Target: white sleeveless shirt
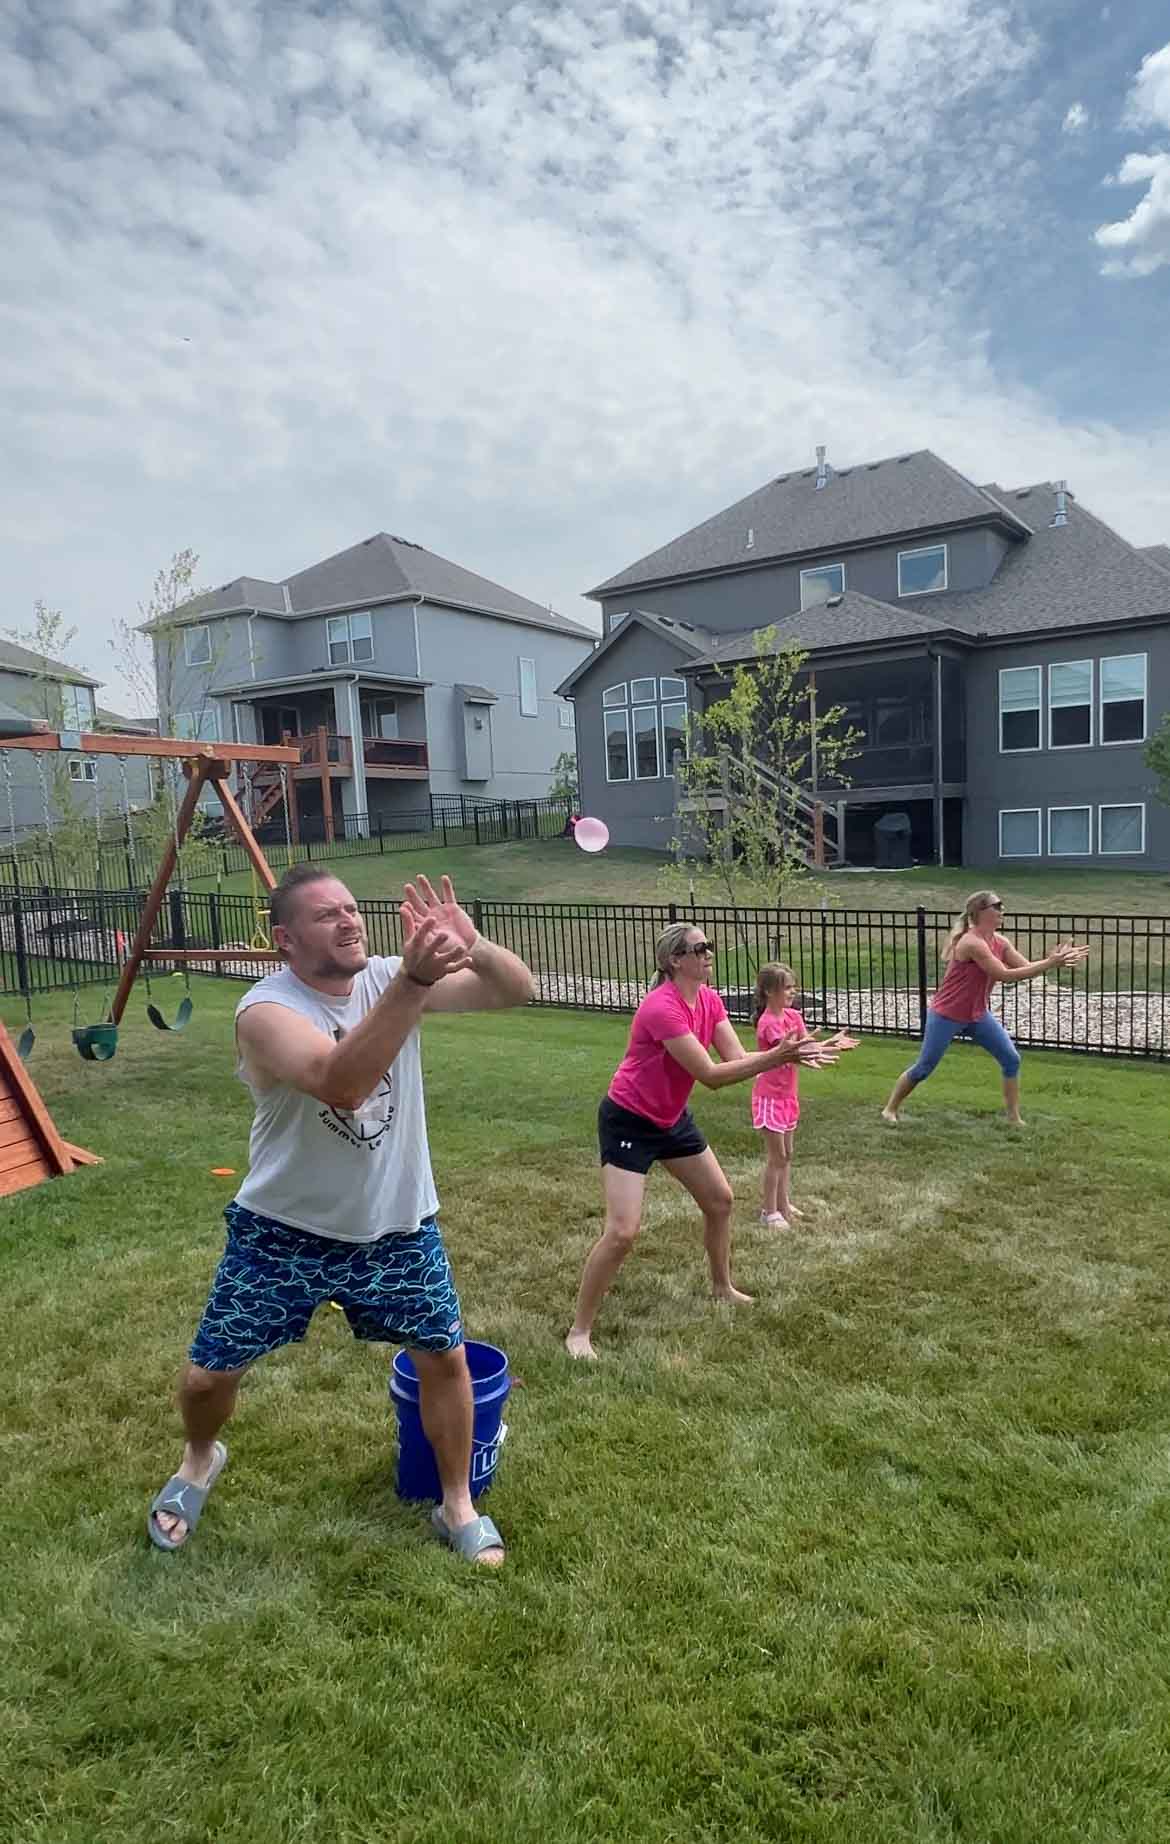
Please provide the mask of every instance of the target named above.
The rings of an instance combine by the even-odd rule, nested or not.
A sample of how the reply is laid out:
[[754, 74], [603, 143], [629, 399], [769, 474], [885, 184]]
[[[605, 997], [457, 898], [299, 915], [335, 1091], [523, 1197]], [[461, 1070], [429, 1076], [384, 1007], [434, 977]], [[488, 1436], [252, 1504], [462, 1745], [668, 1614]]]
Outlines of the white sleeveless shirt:
[[[392, 1233], [413, 1233], [439, 1209], [427, 1142], [419, 1033], [415, 1026], [372, 1095], [356, 1111], [340, 1110], [283, 1083], [259, 1089], [250, 1081], [243, 1057], [236, 1070], [256, 1104], [250, 1139], [250, 1167], [236, 1200], [253, 1212], [315, 1235], [352, 1243], [372, 1242]], [[284, 966], [257, 982], [237, 1004], [235, 1019], [255, 1003], [276, 1003], [301, 1014], [336, 1041], [364, 1019], [401, 965], [400, 958], [372, 957], [354, 980], [350, 994], [343, 998], [319, 992]]]

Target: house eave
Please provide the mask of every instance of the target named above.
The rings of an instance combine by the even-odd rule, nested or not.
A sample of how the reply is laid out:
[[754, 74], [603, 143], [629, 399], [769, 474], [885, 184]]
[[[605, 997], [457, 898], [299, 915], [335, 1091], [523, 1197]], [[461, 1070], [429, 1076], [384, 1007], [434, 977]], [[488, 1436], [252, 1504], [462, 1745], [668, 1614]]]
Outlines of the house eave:
[[433, 682], [402, 674], [388, 674], [350, 666], [326, 668], [304, 674], [288, 675], [264, 681], [246, 680], [230, 686], [210, 688], [209, 695], [245, 703], [256, 697], [267, 697], [283, 691], [308, 690], [321, 690], [339, 683], [356, 683], [380, 689], [424, 692]]
[[276, 610], [259, 606], [243, 605], [198, 611], [185, 615], [178, 611], [172, 618], [139, 626], [136, 632], [151, 635], [173, 628], [204, 625], [223, 619], [254, 616], [289, 623], [407, 604], [426, 605], [508, 621], [572, 639], [595, 641], [599, 636], [564, 617], [559, 621], [543, 620], [538, 616], [411, 590], [347, 600], [337, 604], [319, 605], [299, 610]]

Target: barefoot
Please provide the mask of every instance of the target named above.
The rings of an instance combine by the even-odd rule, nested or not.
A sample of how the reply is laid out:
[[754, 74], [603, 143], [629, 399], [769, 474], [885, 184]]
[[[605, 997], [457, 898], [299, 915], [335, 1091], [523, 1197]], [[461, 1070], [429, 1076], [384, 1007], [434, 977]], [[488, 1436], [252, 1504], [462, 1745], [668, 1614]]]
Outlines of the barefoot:
[[1027, 1123], [1019, 1116], [1008, 1116], [1005, 1123], [1010, 1127], [1022, 1129], [1026, 1127]]
[[787, 1215], [790, 1219], [797, 1220], [801, 1220], [805, 1215], [804, 1210], [790, 1203], [787, 1208]]
[[881, 1119], [887, 1124], [894, 1127], [899, 1125], [898, 1115], [885, 1107], [881, 1112]]
[[726, 1288], [717, 1290], [713, 1293], [713, 1297], [716, 1301], [733, 1305], [746, 1305], [755, 1303], [753, 1297], [738, 1290], [731, 1285]]
[[598, 1355], [592, 1344], [590, 1333], [571, 1330], [566, 1336], [564, 1341], [567, 1352], [573, 1359], [597, 1360]]

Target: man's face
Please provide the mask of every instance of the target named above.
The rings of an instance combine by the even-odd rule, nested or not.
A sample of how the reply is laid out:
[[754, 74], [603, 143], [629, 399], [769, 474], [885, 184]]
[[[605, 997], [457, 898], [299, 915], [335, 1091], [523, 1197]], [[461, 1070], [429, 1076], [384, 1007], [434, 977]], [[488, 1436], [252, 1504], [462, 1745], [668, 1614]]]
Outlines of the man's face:
[[296, 892], [289, 924], [274, 928], [275, 944], [286, 954], [291, 969], [304, 978], [350, 978], [366, 966], [368, 958], [365, 926], [353, 896], [340, 880], [330, 877], [308, 883]]

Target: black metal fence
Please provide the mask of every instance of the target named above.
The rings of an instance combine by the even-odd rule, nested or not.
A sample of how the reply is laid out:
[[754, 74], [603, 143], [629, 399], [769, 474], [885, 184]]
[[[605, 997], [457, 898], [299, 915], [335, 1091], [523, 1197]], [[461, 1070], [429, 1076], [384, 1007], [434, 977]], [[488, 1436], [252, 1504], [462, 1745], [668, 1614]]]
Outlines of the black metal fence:
[[[566, 801], [546, 797], [508, 800], [436, 795], [424, 809], [391, 815], [346, 814], [335, 821], [332, 837], [328, 837], [323, 816], [301, 816], [298, 843], [292, 846], [282, 810], [254, 829], [275, 872], [298, 860], [337, 860], [438, 846], [484, 845], [556, 837], [565, 830], [569, 809]], [[107, 824], [84, 863], [64, 863], [51, 838], [34, 840], [0, 855], [0, 890], [58, 889], [80, 883], [107, 891], [150, 886], [160, 850], [134, 834], [134, 826], [121, 819], [114, 828]], [[183, 881], [192, 882], [249, 872], [250, 862], [232, 832], [205, 827], [183, 847]]]
[[[940, 973], [939, 950], [952, 922], [949, 914], [924, 910], [794, 910], [701, 908], [692, 917], [717, 944], [715, 981], [737, 1023], [749, 1021], [756, 970], [766, 961], [781, 960], [793, 968], [801, 990], [801, 1006], [810, 1024], [874, 1035], [916, 1037], [922, 1032], [927, 1004]], [[1160, 917], [1027, 913], [1010, 916], [1005, 926], [1025, 958], [1038, 960], [1061, 939], [1088, 942], [1092, 954], [1081, 967], [996, 989], [993, 1005], [1021, 1046], [1170, 1061], [1170, 921]], [[655, 940], [667, 923], [685, 914], [674, 905], [588, 905], [477, 901], [470, 906], [484, 934], [516, 951], [534, 971], [537, 1005], [613, 1013], [632, 1012], [653, 977]], [[112, 980], [141, 911], [142, 892], [46, 889], [34, 892], [0, 890], [0, 992], [15, 997]], [[172, 891], [153, 938], [155, 947], [238, 949], [238, 955], [200, 970], [227, 978], [255, 978], [266, 968], [247, 953], [258, 919], [248, 896], [190, 888]], [[372, 953], [393, 954], [400, 949], [400, 921], [396, 904], [372, 900], [362, 904]]]

